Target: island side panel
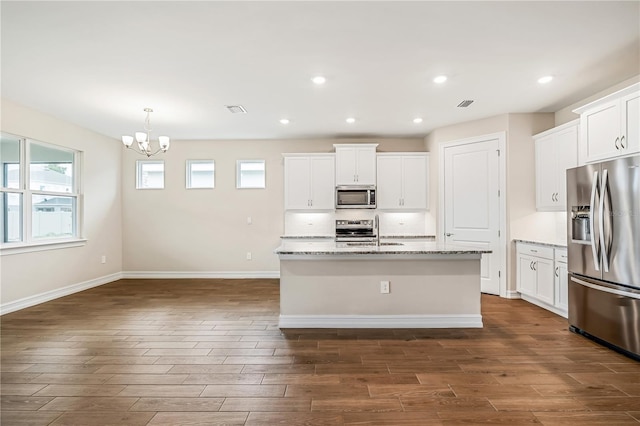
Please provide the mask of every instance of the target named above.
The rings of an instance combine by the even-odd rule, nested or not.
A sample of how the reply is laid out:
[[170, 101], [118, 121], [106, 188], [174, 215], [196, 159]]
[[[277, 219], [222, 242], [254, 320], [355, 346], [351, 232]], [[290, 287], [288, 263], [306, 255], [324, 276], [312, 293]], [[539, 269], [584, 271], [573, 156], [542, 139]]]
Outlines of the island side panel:
[[[476, 259], [431, 259], [399, 260], [359, 259], [349, 256], [343, 260], [331, 259], [295, 259], [281, 260], [280, 283], [280, 302], [281, 324], [290, 327], [320, 326], [324, 324], [331, 327], [355, 327], [367, 325], [366, 319], [377, 327], [383, 326], [424, 327], [431, 323], [434, 327], [481, 327], [480, 284], [480, 256]], [[390, 294], [380, 294], [380, 284], [383, 280], [390, 281]]]

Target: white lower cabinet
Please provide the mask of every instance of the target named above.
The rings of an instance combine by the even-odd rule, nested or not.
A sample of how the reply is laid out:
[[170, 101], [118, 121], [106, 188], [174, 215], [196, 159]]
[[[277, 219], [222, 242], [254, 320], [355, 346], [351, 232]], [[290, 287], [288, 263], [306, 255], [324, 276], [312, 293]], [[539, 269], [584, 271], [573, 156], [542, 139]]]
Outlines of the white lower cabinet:
[[555, 266], [554, 276], [556, 296], [555, 303], [556, 307], [566, 313], [568, 310], [568, 280], [567, 257], [567, 249], [555, 249], [555, 254], [554, 258]]
[[518, 242], [516, 246], [517, 256], [517, 290], [523, 299], [565, 317], [567, 316], [567, 296], [566, 249], [557, 249], [547, 246]]

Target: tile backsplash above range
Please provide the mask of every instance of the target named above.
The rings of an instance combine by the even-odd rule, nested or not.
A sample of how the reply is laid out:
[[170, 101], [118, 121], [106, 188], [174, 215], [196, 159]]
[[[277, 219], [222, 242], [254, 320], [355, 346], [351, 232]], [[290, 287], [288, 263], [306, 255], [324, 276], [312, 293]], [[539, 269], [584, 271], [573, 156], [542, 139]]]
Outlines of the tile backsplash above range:
[[285, 211], [284, 220], [284, 235], [291, 236], [335, 236], [335, 221], [342, 219], [373, 219], [377, 213], [379, 217], [381, 236], [430, 235], [435, 235], [435, 224], [431, 220], [431, 216], [428, 211], [412, 212], [383, 212], [374, 210], [358, 209], [346, 209], [333, 212], [295, 212]]

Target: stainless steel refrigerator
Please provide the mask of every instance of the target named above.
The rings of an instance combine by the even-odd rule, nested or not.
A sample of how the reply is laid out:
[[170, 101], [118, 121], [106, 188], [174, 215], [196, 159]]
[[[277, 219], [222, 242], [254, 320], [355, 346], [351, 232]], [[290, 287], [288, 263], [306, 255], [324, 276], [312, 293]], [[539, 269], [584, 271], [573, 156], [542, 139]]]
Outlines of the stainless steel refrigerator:
[[568, 234], [569, 306], [568, 317], [571, 330], [584, 335], [636, 359], [640, 359], [640, 155], [595, 164], [591, 164], [567, 170], [567, 210]]

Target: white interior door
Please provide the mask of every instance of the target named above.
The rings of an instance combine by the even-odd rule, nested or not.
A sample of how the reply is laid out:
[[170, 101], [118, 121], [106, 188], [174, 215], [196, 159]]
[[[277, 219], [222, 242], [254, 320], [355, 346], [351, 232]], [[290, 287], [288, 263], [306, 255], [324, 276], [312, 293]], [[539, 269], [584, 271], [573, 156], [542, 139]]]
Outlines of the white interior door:
[[500, 294], [500, 280], [499, 275], [502, 253], [500, 241], [500, 201], [499, 197], [500, 183], [500, 164], [499, 153], [500, 145], [498, 137], [485, 140], [479, 139], [473, 142], [444, 147], [444, 230], [446, 242], [467, 244], [492, 249], [493, 253], [482, 256], [481, 267], [481, 291], [487, 293]]

